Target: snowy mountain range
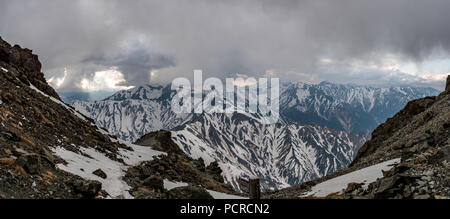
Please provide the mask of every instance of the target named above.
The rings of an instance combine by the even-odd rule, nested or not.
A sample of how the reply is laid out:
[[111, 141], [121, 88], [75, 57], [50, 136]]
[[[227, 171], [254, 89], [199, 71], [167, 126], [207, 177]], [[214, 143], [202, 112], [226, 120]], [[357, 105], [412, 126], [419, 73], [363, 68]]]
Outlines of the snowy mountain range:
[[112, 134], [123, 140], [130, 142], [134, 142], [140, 137], [148, 133], [159, 130], [170, 130], [183, 124], [192, 118], [193, 114], [176, 114], [171, 111], [171, 98], [175, 93], [171, 91], [169, 86], [165, 87], [154, 85], [147, 85], [125, 91], [121, 91], [102, 101], [89, 102], [81, 101], [76, 101], [72, 102], [72, 106], [82, 113], [94, 119], [99, 126], [105, 128]]
[[257, 176], [262, 180], [264, 189], [273, 189], [286, 187], [327, 175], [336, 171], [346, 168], [353, 159], [357, 150], [364, 142], [364, 138], [341, 131], [337, 131], [319, 126], [304, 126], [296, 124], [286, 125], [281, 124], [265, 125], [258, 120], [240, 112], [232, 114], [206, 114], [198, 117], [196, 121], [188, 124], [178, 130], [172, 131], [172, 140], [179, 145], [185, 153], [195, 159], [202, 158], [207, 166], [212, 162], [217, 161], [222, 170], [225, 181], [240, 191], [238, 178], [247, 178], [251, 176]]
[[71, 104], [80, 112], [94, 119], [98, 125], [123, 140], [133, 142], [145, 134], [162, 129], [172, 131], [172, 139], [183, 151], [194, 159], [203, 158], [206, 164], [217, 160], [222, 170], [225, 181], [238, 190], [240, 189], [236, 179], [255, 175], [261, 178], [263, 188], [268, 189], [283, 188], [320, 177], [345, 168], [351, 163], [359, 148], [368, 138], [368, 133], [402, 108], [411, 100], [426, 96], [438, 95], [438, 91], [431, 88], [400, 87], [394, 88], [379, 88], [367, 86], [341, 85], [324, 82], [317, 85], [298, 83], [283, 83], [280, 89], [280, 120], [278, 124], [264, 125], [257, 116], [242, 112], [231, 114], [174, 114], [171, 109], [171, 100], [175, 92], [171, 90], [170, 86], [148, 85], [117, 93], [105, 100], [92, 102], [75, 101]]
[[346, 85], [335, 84], [327, 82], [323, 82], [317, 85], [301, 83], [289, 83], [283, 84], [280, 102], [280, 114], [285, 123], [314, 124], [325, 126], [334, 129], [357, 133], [370, 132], [378, 126], [403, 108], [409, 101], [427, 96], [434, 96], [439, 94], [438, 90], [432, 88], [410, 87], [402, 87], [380, 88], [368, 86]]
[[[324, 82], [317, 85], [301, 83], [283, 83], [280, 92], [280, 124], [290, 124], [294, 123], [326, 126], [333, 129], [357, 133], [363, 133], [370, 132], [376, 127], [404, 107], [408, 101], [426, 96], [435, 96], [440, 92], [432, 88], [406, 87], [384, 88], [378, 88], [367, 86], [341, 85]], [[94, 119], [98, 125], [106, 129], [111, 133], [126, 141], [134, 142], [140, 137], [150, 132], [162, 129], [171, 130], [192, 120], [194, 114], [174, 114], [171, 109], [171, 99], [175, 93], [169, 86], [164, 87], [159, 85], [147, 85], [128, 90], [119, 92], [101, 101], [90, 102], [75, 100], [71, 105], [84, 114]]]

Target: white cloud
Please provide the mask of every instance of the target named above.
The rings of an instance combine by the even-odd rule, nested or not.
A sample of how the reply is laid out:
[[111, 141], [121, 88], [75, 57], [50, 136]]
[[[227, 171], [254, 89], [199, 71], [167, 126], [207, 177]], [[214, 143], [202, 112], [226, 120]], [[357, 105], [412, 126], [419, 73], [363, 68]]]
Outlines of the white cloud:
[[48, 83], [52, 86], [56, 88], [58, 88], [62, 86], [67, 76], [67, 68], [65, 68], [64, 71], [64, 75], [62, 77], [58, 77], [54, 76], [47, 80]]
[[84, 90], [89, 91], [112, 90], [119, 90], [130, 89], [134, 87], [132, 86], [125, 86], [119, 85], [126, 82], [124, 76], [118, 69], [113, 67], [108, 70], [95, 72], [93, 77], [92, 79], [84, 78], [80, 81], [79, 86]]

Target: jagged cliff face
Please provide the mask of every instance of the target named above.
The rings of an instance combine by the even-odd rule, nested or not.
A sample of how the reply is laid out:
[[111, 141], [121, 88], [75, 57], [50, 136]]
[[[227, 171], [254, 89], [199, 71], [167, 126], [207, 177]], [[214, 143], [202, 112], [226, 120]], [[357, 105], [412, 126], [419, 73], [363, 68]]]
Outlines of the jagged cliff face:
[[32, 53], [32, 50], [27, 49], [23, 49], [18, 45], [12, 46], [0, 38], [0, 59], [3, 65], [4, 70], [8, 70], [9, 75], [14, 76], [18, 79], [25, 84], [31, 83], [37, 88], [42, 91], [46, 94], [59, 100], [60, 99], [57, 93], [52, 87], [48, 85], [41, 70], [41, 64], [38, 59], [38, 56]]
[[450, 91], [450, 75], [447, 79], [446, 84], [446, 90], [447, 92]]
[[[151, 156], [160, 154], [146, 148], [122, 144], [95, 126], [93, 121], [83, 116], [70, 107], [62, 103], [58, 95], [46, 82], [37, 56], [28, 49], [23, 49], [18, 46], [12, 46], [0, 39], [0, 198], [92, 198], [96, 196], [104, 196], [116, 197], [121, 195], [126, 197], [128, 187], [120, 178], [121, 174], [125, 174], [126, 167], [146, 159], [151, 160]], [[100, 169], [108, 174], [104, 179], [93, 174], [93, 168]], [[137, 155], [132, 151], [141, 150], [147, 152], [135, 161], [129, 161]]]

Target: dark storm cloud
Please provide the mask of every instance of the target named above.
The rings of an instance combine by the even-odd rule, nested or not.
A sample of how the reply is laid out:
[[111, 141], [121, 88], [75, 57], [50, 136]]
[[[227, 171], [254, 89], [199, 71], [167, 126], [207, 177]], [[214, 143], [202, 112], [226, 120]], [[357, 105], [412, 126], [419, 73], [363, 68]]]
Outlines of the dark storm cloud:
[[[265, 74], [265, 70], [272, 69], [285, 80], [309, 80], [354, 81], [366, 78], [401, 83], [415, 77], [420, 81], [420, 75], [413, 76], [394, 69], [390, 71], [383, 68], [387, 56], [394, 56], [397, 62], [411, 62], [417, 64], [447, 57], [450, 50], [450, 28], [447, 24], [450, 19], [450, 0], [376, 0], [270, 1], [223, 1], [205, 0], [179, 1], [155, 0], [151, 1], [91, 0], [32, 0], [26, 1], [0, 0], [0, 35], [7, 40], [34, 49], [41, 57], [47, 77], [57, 75], [65, 67], [70, 69], [72, 80], [92, 75], [93, 71], [117, 65], [131, 84], [145, 83], [151, 70], [159, 70], [151, 80], [170, 82], [172, 78], [180, 76], [192, 77], [192, 69], [205, 69], [205, 77], [212, 76], [223, 77], [236, 72], [258, 76]], [[144, 42], [143, 49], [131, 49], [122, 45], [134, 41]], [[356, 62], [368, 68], [356, 68], [350, 64]], [[65, 87], [69, 88], [76, 83], [65, 82]], [[324, 66], [323, 59], [334, 60]]]
[[138, 46], [127, 52], [114, 57], [108, 57], [104, 55], [100, 56], [90, 57], [84, 60], [83, 59], [83, 63], [92, 63], [109, 68], [113, 67], [117, 67], [119, 71], [123, 73], [127, 82], [121, 85], [131, 86], [142, 85], [149, 83], [151, 79], [150, 76], [150, 71], [175, 66], [175, 61], [173, 57], [162, 54], [150, 53], [150, 49]]

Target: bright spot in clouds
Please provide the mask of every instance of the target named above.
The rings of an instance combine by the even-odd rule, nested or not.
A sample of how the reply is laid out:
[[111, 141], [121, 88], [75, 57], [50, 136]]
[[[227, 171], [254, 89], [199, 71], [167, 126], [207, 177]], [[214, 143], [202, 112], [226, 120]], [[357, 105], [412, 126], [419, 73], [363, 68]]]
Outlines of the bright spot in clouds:
[[98, 71], [94, 73], [94, 77], [91, 79], [83, 78], [80, 83], [79, 85], [83, 90], [90, 91], [115, 90], [121, 90], [130, 89], [134, 87], [132, 86], [123, 86], [119, 84], [121, 84], [126, 82], [126, 81], [123, 74], [116, 68], [111, 68], [111, 69], [103, 71]]
[[48, 80], [47, 81], [50, 85], [55, 87], [57, 88], [61, 87], [61, 86], [64, 82], [67, 75], [67, 70], [65, 67], [64, 72], [64, 76], [62, 77], [52, 77]]
[[252, 77], [250, 78], [248, 75], [244, 74], [236, 73], [235, 75], [236, 79], [235, 77], [236, 80], [233, 81], [234, 86], [241, 87], [249, 86], [253, 85], [257, 83], [256, 79]]

